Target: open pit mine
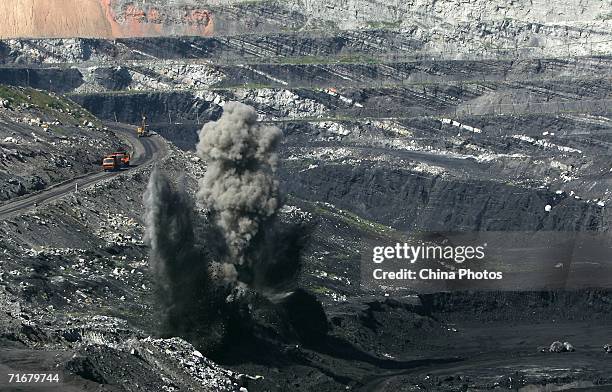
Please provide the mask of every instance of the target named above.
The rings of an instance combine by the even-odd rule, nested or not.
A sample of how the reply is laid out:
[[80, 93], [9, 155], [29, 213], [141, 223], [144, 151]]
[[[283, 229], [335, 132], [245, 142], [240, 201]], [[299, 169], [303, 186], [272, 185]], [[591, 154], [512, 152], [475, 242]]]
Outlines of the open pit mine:
[[[0, 5], [0, 391], [253, 391], [386, 391], [477, 392], [612, 391], [612, 158], [612, 0], [409, 0], [257, 0], [1, 0]], [[413, 263], [389, 253], [373, 263], [373, 252], [400, 243], [425, 249], [450, 249], [453, 256], [420, 257]], [[402, 271], [402, 279], [374, 279], [373, 270], [381, 276]], [[449, 278], [470, 270], [470, 278]]]

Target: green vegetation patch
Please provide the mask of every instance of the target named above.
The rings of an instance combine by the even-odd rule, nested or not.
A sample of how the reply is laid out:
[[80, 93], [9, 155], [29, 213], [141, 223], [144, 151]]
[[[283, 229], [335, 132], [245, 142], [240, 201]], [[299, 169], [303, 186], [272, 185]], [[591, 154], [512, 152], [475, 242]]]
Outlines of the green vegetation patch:
[[347, 224], [356, 227], [365, 232], [372, 232], [379, 235], [383, 235], [391, 234], [394, 230], [386, 226], [381, 224], [364, 218], [350, 211], [336, 209], [332, 210], [325, 205], [319, 204], [316, 209], [319, 212], [323, 214], [329, 213], [343, 221]]
[[363, 232], [368, 233], [375, 234], [378, 236], [388, 237], [392, 236], [397, 232], [392, 228], [384, 225], [364, 218], [350, 211], [340, 209], [335, 207], [330, 204], [316, 201], [310, 201], [297, 197], [294, 195], [288, 195], [288, 200], [296, 199], [300, 201], [302, 205], [307, 205], [312, 212], [318, 215], [327, 217], [341, 221], [348, 225], [356, 228]]
[[24, 105], [30, 107], [50, 116], [56, 117], [66, 123], [80, 124], [84, 121], [90, 121], [97, 126], [101, 126], [100, 121], [92, 114], [74, 102], [67, 98], [40, 90], [28, 88], [0, 85], [0, 98], [8, 100], [11, 106], [15, 108]]

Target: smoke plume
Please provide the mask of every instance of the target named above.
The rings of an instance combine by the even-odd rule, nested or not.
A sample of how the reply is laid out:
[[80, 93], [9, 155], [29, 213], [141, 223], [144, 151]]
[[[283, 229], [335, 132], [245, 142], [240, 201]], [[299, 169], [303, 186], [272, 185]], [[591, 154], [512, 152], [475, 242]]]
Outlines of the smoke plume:
[[146, 229], [145, 240], [150, 247], [150, 263], [156, 283], [156, 292], [161, 314], [160, 326], [163, 334], [171, 336], [179, 335], [198, 342], [203, 346], [208, 345], [200, 341], [204, 338], [212, 340], [215, 329], [211, 326], [216, 321], [209, 316], [214, 306], [212, 302], [207, 258], [196, 250], [195, 243], [192, 202], [184, 190], [174, 190], [170, 181], [158, 168], [153, 169], [144, 197]]
[[230, 346], [235, 340], [274, 328], [280, 336], [309, 340], [322, 336], [327, 332], [327, 320], [321, 306], [312, 295], [296, 288], [302, 250], [309, 236], [309, 230], [303, 223], [291, 225], [276, 218], [280, 203], [279, 184], [275, 177], [277, 162], [276, 149], [283, 135], [279, 129], [257, 123], [257, 114], [253, 108], [234, 101], [224, 105], [224, 113], [218, 121], [207, 123], [201, 131], [197, 152], [207, 163], [207, 171], [199, 183], [197, 198], [209, 210], [207, 214], [195, 215], [192, 202], [184, 191], [174, 189], [166, 176], [156, 169], [152, 172], [144, 199], [146, 208], [146, 239], [151, 248], [150, 261], [159, 290], [158, 303], [162, 307], [164, 335], [183, 337], [205, 351]]
[[274, 175], [276, 169], [277, 159], [276, 149], [282, 137], [281, 131], [277, 128], [257, 123], [257, 113], [252, 107], [236, 102], [229, 102], [224, 107], [224, 113], [218, 121], [207, 123], [200, 133], [200, 139], [197, 149], [198, 155], [207, 162], [208, 166], [206, 174], [200, 183], [198, 199], [214, 213], [216, 221], [224, 234], [230, 254], [229, 261], [238, 266], [254, 262], [247, 255], [262, 225], [275, 215], [280, 205], [278, 189], [279, 185]]
[[156, 275], [167, 276], [168, 270], [171, 266], [170, 260], [176, 259], [181, 261], [189, 257], [194, 247], [194, 235], [191, 214], [192, 209], [186, 194], [174, 191], [169, 180], [156, 166], [152, 171], [144, 197], [144, 202], [146, 211], [145, 220], [146, 224], [145, 239], [150, 246], [152, 267]]

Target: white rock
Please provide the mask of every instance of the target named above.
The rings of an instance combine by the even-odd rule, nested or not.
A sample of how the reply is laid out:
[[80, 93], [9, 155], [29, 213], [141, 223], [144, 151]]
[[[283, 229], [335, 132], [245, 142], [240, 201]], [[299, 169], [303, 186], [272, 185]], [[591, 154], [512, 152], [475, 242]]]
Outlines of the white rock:
[[545, 207], [545, 211], [548, 212], [550, 212], [552, 208], [552, 206], [550, 205], [546, 205]]
[[564, 351], [564, 344], [558, 341], [554, 341], [549, 348], [549, 351], [552, 352], [559, 353]]

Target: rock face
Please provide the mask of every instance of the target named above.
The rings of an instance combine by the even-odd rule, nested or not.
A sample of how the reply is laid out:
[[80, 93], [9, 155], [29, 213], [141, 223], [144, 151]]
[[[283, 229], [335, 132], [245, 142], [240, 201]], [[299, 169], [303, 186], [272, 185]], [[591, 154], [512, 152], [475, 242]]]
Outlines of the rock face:
[[147, 36], [183, 35], [210, 35], [213, 31], [213, 24], [211, 12], [206, 8], [200, 8], [200, 1], [193, 1], [167, 2], [157, 0], [137, 2], [122, 0], [98, 0], [112, 29], [112, 37]]
[[381, 2], [366, 0], [305, 0], [301, 2], [293, 2], [294, 6], [316, 17], [336, 20], [345, 29], [355, 28], [375, 22], [384, 23], [410, 23], [409, 19], [414, 17], [431, 21], [438, 20], [453, 24], [466, 23], [476, 21], [487, 21], [513, 19], [531, 22], [546, 22], [550, 23], [571, 22], [582, 22], [605, 18], [611, 5], [610, 1], [601, 1], [587, 0], [583, 1], [567, 0], [558, 1], [553, 4], [544, 0], [520, 0], [509, 3], [500, 1], [476, 0], [444, 0], [440, 1], [424, 0], [393, 0]]
[[[609, 29], [610, 1], [585, 0], [578, 2], [571, 0], [555, 2], [519, 0], [509, 5], [500, 1], [470, 0], [465, 1], [445, 0], [441, 1], [423, 0], [378, 2], [370, 0], [305, 0], [297, 2], [270, 0], [253, 2], [242, 0], [184, 0], [167, 2], [160, 0], [56, 0], [51, 2], [44, 0], [5, 0], [0, 5], [0, 14], [5, 22], [0, 27], [0, 38], [30, 37], [100, 37], [104, 38], [162, 36], [201, 36], [216, 33], [225, 34], [323, 29], [356, 30], [370, 28], [391, 28], [416, 29], [423, 35], [431, 28], [454, 49], [454, 42], [498, 30], [505, 30], [508, 24], [520, 24], [526, 26], [516, 40], [523, 46], [540, 46], [548, 43], [528, 38], [529, 34], [554, 29], [556, 37], [577, 35], [583, 38], [579, 30], [585, 30], [596, 36]], [[507, 39], [506, 35], [500, 33], [498, 39]]]
[[62, 0], [49, 2], [45, 0], [8, 0], [0, 4], [0, 13], [5, 21], [0, 28], [0, 37], [106, 37], [181, 35], [209, 35], [212, 31], [212, 21], [210, 11], [189, 5], [179, 6], [172, 4], [160, 7], [153, 2], [144, 2], [138, 5], [131, 1], [115, 0]]

